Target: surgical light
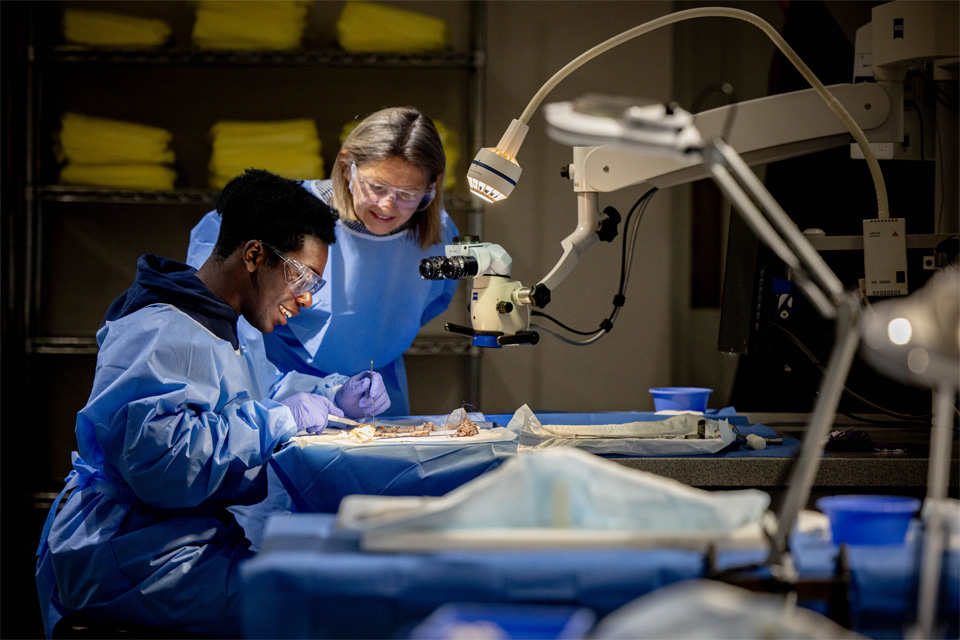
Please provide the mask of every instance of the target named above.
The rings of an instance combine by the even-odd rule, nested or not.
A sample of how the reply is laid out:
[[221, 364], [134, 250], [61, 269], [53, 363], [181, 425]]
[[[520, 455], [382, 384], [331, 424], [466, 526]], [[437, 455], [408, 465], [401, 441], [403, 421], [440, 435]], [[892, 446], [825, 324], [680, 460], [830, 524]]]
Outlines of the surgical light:
[[[905, 297], [891, 299], [869, 307], [866, 311], [862, 328], [864, 337], [861, 353], [866, 361], [879, 371], [895, 379], [919, 386], [929, 386], [935, 390], [928, 470], [927, 494], [924, 505], [922, 554], [917, 591], [917, 629], [907, 637], [927, 638], [934, 636], [941, 578], [941, 559], [947, 528], [942, 514], [936, 506], [947, 499], [951, 452], [954, 448], [953, 441], [954, 403], [960, 382], [960, 286], [960, 269], [954, 265], [940, 270], [920, 289]], [[898, 326], [911, 328], [907, 341], [893, 329]]]
[[529, 128], [526, 124], [514, 119], [495, 148], [482, 148], [472, 162], [466, 175], [471, 193], [484, 200], [492, 203], [508, 198], [521, 174], [521, 168], [516, 160], [516, 155]]
[[960, 379], [960, 268], [951, 266], [940, 270], [920, 289], [910, 295], [872, 305], [865, 313], [861, 354], [874, 368], [892, 378], [916, 386], [937, 388], [945, 382], [956, 387]]
[[912, 335], [912, 327], [908, 319], [902, 318], [896, 318], [890, 321], [887, 328], [887, 332], [888, 336], [893, 343], [897, 345], [904, 345], [908, 343]]

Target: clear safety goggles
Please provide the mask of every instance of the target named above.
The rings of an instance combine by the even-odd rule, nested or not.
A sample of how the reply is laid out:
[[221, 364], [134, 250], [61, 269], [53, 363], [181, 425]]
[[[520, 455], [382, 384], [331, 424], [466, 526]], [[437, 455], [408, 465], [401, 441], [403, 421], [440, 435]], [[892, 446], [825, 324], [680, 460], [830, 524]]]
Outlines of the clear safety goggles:
[[295, 296], [306, 294], [314, 295], [325, 285], [325, 280], [311, 268], [287, 256], [275, 247], [265, 242], [259, 241], [262, 245], [273, 251], [284, 263], [284, 273], [287, 285]]
[[[426, 209], [432, 202], [436, 194], [436, 187], [433, 183], [427, 191], [398, 188], [373, 181], [360, 175], [354, 162], [351, 167], [350, 193], [370, 203], [377, 204], [385, 198], [392, 196], [398, 210], [404, 213], [410, 213]], [[358, 186], [354, 190], [354, 184]]]

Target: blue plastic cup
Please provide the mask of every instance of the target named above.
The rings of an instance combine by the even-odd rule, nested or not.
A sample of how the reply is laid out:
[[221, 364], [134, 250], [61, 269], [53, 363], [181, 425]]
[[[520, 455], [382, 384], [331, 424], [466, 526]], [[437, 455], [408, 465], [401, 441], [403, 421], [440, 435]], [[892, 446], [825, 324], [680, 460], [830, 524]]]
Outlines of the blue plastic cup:
[[903, 544], [910, 522], [921, 507], [920, 499], [900, 496], [874, 495], [840, 495], [821, 498], [816, 501], [817, 508], [829, 517], [834, 544], [838, 545], [842, 543], [853, 545], [896, 545]]
[[655, 411], [671, 410], [680, 411], [695, 411], [704, 412], [707, 408], [708, 399], [713, 390], [706, 388], [680, 387], [651, 388], [649, 391], [654, 396]]

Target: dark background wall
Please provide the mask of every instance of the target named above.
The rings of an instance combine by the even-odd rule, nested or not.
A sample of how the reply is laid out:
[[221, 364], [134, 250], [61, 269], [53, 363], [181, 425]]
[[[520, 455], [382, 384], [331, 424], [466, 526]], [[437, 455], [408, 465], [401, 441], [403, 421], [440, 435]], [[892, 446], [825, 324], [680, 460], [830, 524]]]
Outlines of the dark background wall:
[[[133, 282], [138, 255], [149, 253], [184, 260], [191, 228], [212, 206], [208, 171], [211, 125], [222, 120], [278, 120], [310, 117], [317, 123], [327, 175], [338, 150], [342, 126], [386, 106], [415, 105], [456, 133], [463, 149], [473, 147], [478, 110], [474, 68], [465, 63], [426, 65], [374, 66], [301, 63], [290, 57], [280, 63], [158, 63], [156, 58], [101, 63], [91, 59], [63, 62], [62, 11], [69, 7], [164, 19], [172, 28], [171, 48], [189, 51], [197, 3], [189, 1], [159, 2], [34, 2], [13, 0], [2, 3], [3, 163], [2, 208], [3, 236], [2, 417], [2, 570], [3, 592], [0, 636], [25, 637], [39, 633], [39, 618], [33, 578], [34, 555], [46, 511], [70, 469], [76, 413], [87, 400], [97, 362], [93, 338], [109, 303]], [[65, 111], [152, 125], [171, 131], [178, 190], [205, 193], [156, 203], [104, 196], [62, 197], [56, 193], [60, 164], [55, 154], [55, 136]], [[459, 352], [441, 351], [439, 355], [414, 355], [407, 358], [413, 412], [427, 414], [451, 410], [468, 398], [469, 361]], [[472, 52], [471, 2], [407, 2], [406, 8], [444, 18], [450, 30], [451, 57]], [[335, 22], [344, 2], [315, 2], [308, 13], [303, 49], [313, 51], [336, 50]], [[448, 170], [461, 177], [445, 203], [461, 230], [469, 227], [463, 178], [466, 162], [463, 154]], [[464, 301], [457, 297], [444, 319], [464, 324]], [[442, 319], [434, 322], [429, 331], [443, 333]], [[80, 347], [63, 347], [73, 339]], [[51, 336], [62, 341], [50, 347]]]
[[[266, 69], [254, 66], [225, 74], [210, 67], [143, 70], [135, 66], [75, 74], [69, 66], [49, 71], [42, 112], [29, 102], [28, 46], [57, 41], [59, 4], [8, 0], [0, 2], [2, 94], [2, 341], [0, 345], [0, 591], [0, 637], [40, 637], [41, 628], [33, 578], [34, 554], [47, 508], [69, 469], [75, 414], [84, 404], [93, 378], [95, 355], [27, 354], [24, 318], [28, 248], [36, 239], [27, 225], [30, 177], [46, 185], [57, 181], [49, 137], [63, 107], [94, 110], [99, 115], [136, 120], [147, 113], [152, 123], [179, 130], [176, 149], [184, 186], [205, 186], [208, 123], [225, 116], [256, 119], [300, 116], [296, 104], [308, 104], [324, 133], [324, 159], [330, 167], [343, 120], [391, 104], [426, 104], [461, 133], [460, 173], [472, 155], [471, 115], [463, 104], [471, 89], [462, 74], [448, 70], [365, 70], [363, 92], [345, 90], [359, 79], [354, 70]], [[644, 221], [631, 293], [617, 330], [595, 348], [577, 349], [546, 340], [534, 349], [484, 355], [483, 409], [507, 413], [526, 401], [536, 408], [568, 410], [652, 409], [648, 386], [716, 383], [718, 408], [735, 397], [738, 410], [807, 410], [820, 374], [783, 342], [745, 362], [734, 384], [738, 361], [715, 353], [724, 249], [729, 219], [719, 200], [700, 184], [659, 194]], [[108, 302], [131, 282], [137, 255], [145, 250], [175, 257], [185, 255], [188, 230], [210, 208], [205, 204], [153, 207], [45, 202], [42, 241], [47, 257], [38, 326], [46, 333], [92, 335]], [[771, 45], [750, 26], [705, 20], [686, 23], [625, 46], [570, 78], [551, 99], [567, 99], [592, 91], [677, 101], [690, 109], [707, 85], [731, 80], [742, 100], [796, 87], [787, 72], [778, 75]], [[490, 2], [486, 27], [492, 48], [486, 70], [487, 97], [481, 106], [485, 145], [493, 145], [543, 81], [573, 57], [607, 37], [668, 12], [713, 2]], [[575, 205], [568, 185], [555, 170], [570, 160], [569, 149], [547, 139], [543, 119], [537, 115], [522, 152], [523, 182], [505, 207], [485, 214], [484, 239], [501, 243], [515, 256], [515, 275], [526, 282], [544, 275], [559, 257], [559, 240], [573, 229]], [[720, 2], [756, 12], [778, 27], [825, 82], [849, 82], [852, 30], [867, 20], [872, 2], [770, 2]], [[843, 234], [868, 213], [837, 204], [837, 193], [858, 206], [872, 187], [844, 150], [770, 169], [782, 204], [801, 222]], [[602, 288], [619, 266], [619, 252], [595, 246], [559, 293], [553, 307], [576, 325], [591, 326], [608, 308], [611, 293]], [[453, 355], [409, 362], [414, 413], [449, 411], [464, 395], [464, 360]], [[911, 199], [930, 178], [928, 162], [901, 169], [885, 167], [890, 192]], [[470, 26], [461, 3], [414, 2], [411, 8], [447, 12], [455, 43], [464, 48]], [[175, 15], [175, 37], [189, 43], [188, 2], [137, 3], [139, 12]], [[877, 395], [908, 411], [929, 410], [929, 393], [885, 386]], [[822, 353], [830, 344], [830, 327], [816, 323], [803, 335]], [[331, 24], [341, 3], [320, 2], [311, 20]], [[609, 196], [624, 212], [637, 195], [626, 190]], [[35, 150], [27, 128], [34, 120], [44, 135]], [[923, 210], [907, 224], [925, 233]], [[329, 25], [318, 43], [330, 45]]]

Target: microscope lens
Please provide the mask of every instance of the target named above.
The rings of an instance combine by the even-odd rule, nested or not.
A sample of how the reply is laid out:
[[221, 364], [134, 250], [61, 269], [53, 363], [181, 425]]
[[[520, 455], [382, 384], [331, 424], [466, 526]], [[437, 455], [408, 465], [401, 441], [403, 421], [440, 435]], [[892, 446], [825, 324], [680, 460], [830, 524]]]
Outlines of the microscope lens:
[[447, 258], [443, 265], [443, 277], [449, 279], [460, 279], [477, 275], [478, 271], [478, 263], [475, 258], [467, 256], [454, 256], [456, 257]]
[[420, 274], [423, 279], [432, 280], [439, 280], [444, 278], [443, 271], [443, 265], [447, 258], [440, 256], [435, 256], [421, 260], [420, 267]]

